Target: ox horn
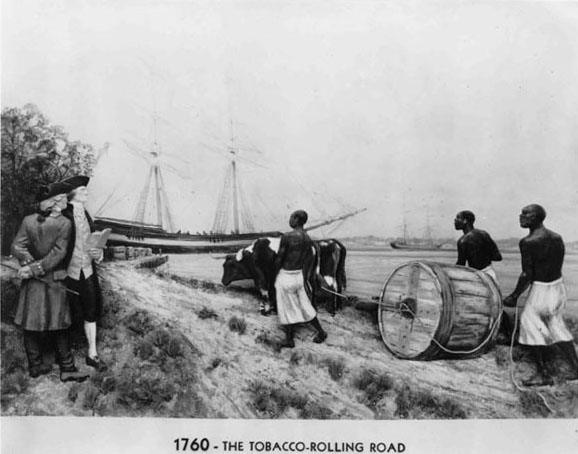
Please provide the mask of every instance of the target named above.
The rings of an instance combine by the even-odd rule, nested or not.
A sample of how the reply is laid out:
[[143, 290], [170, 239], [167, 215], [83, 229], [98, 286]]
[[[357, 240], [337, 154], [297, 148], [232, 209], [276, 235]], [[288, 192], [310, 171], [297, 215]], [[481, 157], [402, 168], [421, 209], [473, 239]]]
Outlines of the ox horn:
[[209, 252], [209, 256], [214, 260], [221, 260], [225, 259], [227, 255], [220, 255], [216, 256], [212, 254], [214, 253]]

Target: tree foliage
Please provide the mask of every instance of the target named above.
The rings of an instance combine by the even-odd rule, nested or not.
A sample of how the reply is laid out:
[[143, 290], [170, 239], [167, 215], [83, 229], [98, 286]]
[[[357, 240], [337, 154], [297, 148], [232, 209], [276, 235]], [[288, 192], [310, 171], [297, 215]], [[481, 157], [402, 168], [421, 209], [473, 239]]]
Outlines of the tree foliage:
[[1, 197], [2, 253], [7, 254], [12, 240], [23, 217], [35, 210], [35, 195], [39, 186], [52, 183], [78, 174], [91, 175], [96, 160], [94, 151], [91, 145], [69, 139], [68, 135], [61, 126], [51, 124], [35, 105], [29, 104], [21, 108], [6, 108], [1, 111]]

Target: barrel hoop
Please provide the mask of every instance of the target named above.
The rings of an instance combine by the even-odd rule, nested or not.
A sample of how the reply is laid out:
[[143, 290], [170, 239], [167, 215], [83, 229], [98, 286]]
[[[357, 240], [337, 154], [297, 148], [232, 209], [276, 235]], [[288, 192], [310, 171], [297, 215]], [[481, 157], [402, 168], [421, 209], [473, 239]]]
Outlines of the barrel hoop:
[[[389, 277], [384, 284], [381, 291], [379, 299], [378, 314], [378, 322], [380, 333], [383, 337], [386, 330], [384, 324], [382, 313], [383, 311], [384, 299], [386, 290], [389, 284], [399, 270], [406, 267], [410, 268], [416, 264], [423, 268], [423, 267], [420, 263], [416, 261], [403, 264], [395, 268], [391, 273]], [[401, 357], [401, 355], [390, 348], [386, 339], [384, 339], [385, 346], [390, 353], [397, 357]], [[404, 358], [407, 359], [412, 359], [417, 360], [422, 359], [425, 352], [421, 352], [421, 353], [411, 358]], [[433, 347], [436, 347], [433, 344], [425, 350], [428, 351]]]
[[440, 322], [436, 331], [432, 339], [432, 344], [420, 355], [424, 359], [430, 359], [440, 354], [443, 350], [437, 345], [445, 345], [449, 340], [451, 335], [452, 319], [452, 311], [450, 305], [454, 299], [453, 288], [450, 281], [440, 265], [434, 262], [425, 261], [420, 263], [428, 266], [434, 273], [441, 285], [442, 295], [442, 308]]

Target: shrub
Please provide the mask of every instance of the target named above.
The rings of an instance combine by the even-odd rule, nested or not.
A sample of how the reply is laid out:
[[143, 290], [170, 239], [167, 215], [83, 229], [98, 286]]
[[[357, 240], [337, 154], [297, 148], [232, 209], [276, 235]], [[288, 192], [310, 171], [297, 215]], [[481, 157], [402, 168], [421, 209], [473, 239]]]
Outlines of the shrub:
[[144, 334], [151, 331], [154, 327], [153, 322], [148, 312], [143, 310], [133, 310], [129, 315], [124, 318], [124, 324], [132, 331], [140, 335]]
[[309, 401], [306, 397], [292, 390], [283, 387], [270, 385], [260, 381], [256, 381], [251, 384], [249, 390], [253, 395], [253, 405], [259, 412], [267, 414], [270, 418], [278, 418], [289, 406], [302, 412], [306, 407]]
[[231, 317], [228, 323], [229, 329], [234, 332], [237, 332], [242, 335], [246, 332], [247, 325], [246, 321], [242, 318], [236, 316], [232, 316], [234, 317]]
[[260, 334], [255, 338], [255, 342], [258, 343], [265, 345], [272, 348], [273, 350], [277, 352], [281, 350], [281, 341], [278, 339], [272, 337], [269, 333], [264, 332]]
[[21, 350], [14, 348], [9, 348], [4, 351], [2, 355], [2, 368], [4, 373], [9, 374], [18, 370], [25, 371], [27, 370], [27, 360], [25, 354]]
[[163, 348], [166, 354], [172, 358], [176, 358], [184, 356], [184, 345], [180, 338], [172, 336], [174, 337], [170, 337], [167, 343]]
[[154, 344], [150, 338], [145, 338], [138, 343], [135, 347], [135, 354], [141, 359], [147, 361], [154, 361], [156, 356], [157, 348], [156, 350]]
[[388, 374], [382, 374], [370, 369], [363, 369], [353, 381], [353, 385], [358, 389], [364, 391], [364, 401], [370, 408], [375, 408], [377, 404], [394, 385], [393, 379]]
[[2, 375], [2, 386], [1, 388], [2, 396], [7, 395], [17, 395], [25, 392], [28, 388], [30, 381], [29, 376], [27, 372], [23, 370], [17, 369], [13, 373]]
[[325, 361], [327, 365], [329, 374], [333, 380], [338, 381], [343, 377], [345, 371], [346, 365], [344, 359], [340, 358], [327, 358]]
[[546, 417], [550, 411], [544, 402], [543, 398], [540, 395], [536, 390], [529, 390], [523, 392], [519, 394], [519, 403], [522, 411], [524, 415], [532, 417], [538, 416], [542, 417]]
[[417, 417], [424, 414], [433, 418], [450, 419], [463, 419], [467, 417], [465, 410], [454, 400], [449, 398], [444, 398], [434, 395], [430, 390], [413, 390], [405, 383], [398, 391], [395, 402], [397, 406], [394, 415], [402, 418]]
[[203, 307], [197, 314], [200, 319], [217, 319], [218, 317], [217, 313], [213, 310], [206, 307]]
[[117, 401], [124, 405], [134, 409], [147, 409], [145, 408], [158, 409], [165, 402], [170, 401], [176, 393], [176, 389], [171, 379], [161, 372], [157, 370], [139, 370], [133, 369], [129, 371], [127, 367], [117, 385]]
[[332, 416], [332, 412], [329, 408], [317, 403], [318, 402], [308, 401], [301, 413], [301, 417], [304, 419], [318, 419], [323, 420], [328, 419]]
[[93, 410], [95, 407], [99, 397], [101, 394], [100, 390], [92, 383], [88, 383], [88, 384], [85, 388], [84, 396], [82, 405], [84, 410]]
[[106, 395], [115, 390], [117, 381], [116, 377], [109, 371], [104, 371], [102, 372], [97, 372], [92, 376], [90, 380], [93, 385], [104, 395]]

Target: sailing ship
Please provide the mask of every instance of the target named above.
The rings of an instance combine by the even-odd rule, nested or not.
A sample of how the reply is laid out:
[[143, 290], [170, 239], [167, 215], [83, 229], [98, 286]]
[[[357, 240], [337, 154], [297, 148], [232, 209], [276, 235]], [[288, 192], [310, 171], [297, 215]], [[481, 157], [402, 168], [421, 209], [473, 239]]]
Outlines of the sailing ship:
[[432, 235], [431, 227], [428, 220], [422, 239], [413, 239], [409, 237], [407, 224], [404, 218], [402, 233], [402, 237], [400, 239], [390, 242], [390, 246], [395, 249], [422, 251], [437, 250], [443, 246], [444, 242], [438, 243], [434, 242]]
[[[128, 150], [148, 161], [149, 167], [148, 173], [139, 195], [134, 213], [131, 220], [107, 217], [101, 215], [106, 204], [111, 199], [112, 193], [97, 211], [94, 222], [98, 230], [111, 229], [108, 244], [112, 246], [151, 247], [155, 252], [172, 253], [217, 252], [231, 252], [247, 246], [260, 237], [280, 237], [283, 232], [276, 230], [258, 231], [241, 186], [237, 163], [240, 158], [232, 133], [228, 151], [229, 161], [224, 184], [218, 200], [212, 229], [208, 232], [184, 233], [175, 229], [171, 210], [164, 183], [164, 169], [174, 172], [179, 171], [161, 160], [161, 149], [156, 134], [156, 116], [153, 114], [153, 143], [148, 151], [125, 140]], [[338, 216], [334, 216], [316, 223], [307, 229], [309, 231], [345, 220], [365, 210], [359, 209]], [[145, 222], [145, 214], [150, 201], [156, 210], [156, 222]]]

